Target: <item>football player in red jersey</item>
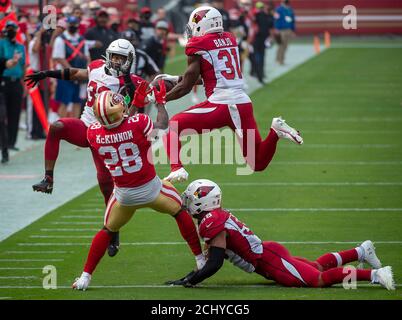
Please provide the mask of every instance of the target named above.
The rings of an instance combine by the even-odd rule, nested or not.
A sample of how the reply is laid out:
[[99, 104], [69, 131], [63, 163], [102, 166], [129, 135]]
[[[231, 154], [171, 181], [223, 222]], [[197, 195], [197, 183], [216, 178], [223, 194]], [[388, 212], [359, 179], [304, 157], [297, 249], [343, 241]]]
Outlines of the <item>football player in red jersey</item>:
[[[169, 131], [164, 140], [166, 150], [170, 160], [171, 172], [165, 179], [172, 182], [187, 180], [188, 174], [180, 161], [180, 146], [179, 137], [181, 132], [186, 129], [192, 129], [201, 134], [203, 129], [211, 130], [228, 126], [236, 132], [245, 160], [254, 171], [262, 171], [268, 166], [275, 152], [278, 138], [286, 138], [298, 144], [302, 144], [303, 140], [297, 131], [286, 124], [284, 120], [279, 117], [273, 119], [270, 131], [266, 139], [262, 140], [253, 115], [253, 108], [251, 100], [244, 90], [244, 80], [240, 66], [238, 47], [236, 39], [232, 33], [223, 31], [221, 14], [214, 8], [207, 6], [203, 6], [196, 9], [191, 13], [187, 27], [188, 42], [184, 51], [188, 57], [188, 67], [181, 80], [167, 95], [167, 101], [175, 100], [189, 93], [194, 85], [200, 82], [200, 76], [208, 99], [172, 117], [169, 123]], [[248, 143], [252, 139], [252, 150], [248, 153]]]
[[[160, 92], [155, 88], [151, 89], [155, 99], [158, 112], [155, 124], [145, 113], [138, 113], [130, 117], [125, 116], [125, 107], [124, 98], [119, 94], [108, 91], [99, 94], [94, 105], [94, 112], [99, 122], [92, 124], [87, 131], [87, 138], [92, 150], [101, 157], [111, 174], [114, 182], [114, 191], [107, 205], [104, 222], [104, 228], [97, 233], [92, 242], [82, 275], [73, 284], [74, 289], [85, 290], [89, 285], [92, 273], [103, 256], [112, 236], [131, 219], [137, 209], [148, 207], [160, 212], [172, 215], [176, 221], [183, 237], [187, 242], [196, 258], [197, 267], [201, 269], [205, 262], [196, 228], [190, 215], [182, 207], [181, 196], [171, 183], [161, 180], [156, 174], [152, 159], [151, 143], [149, 138], [154, 129], [166, 129], [168, 125], [168, 115], [165, 109], [165, 99], [166, 89], [163, 81], [159, 82]], [[137, 107], [144, 107], [147, 94], [151, 94], [147, 88], [149, 84], [144, 80], [136, 90], [133, 103]]]
[[[59, 151], [60, 141], [63, 140], [80, 147], [89, 147], [87, 139], [87, 128], [93, 123], [97, 121], [92, 108], [97, 95], [104, 91], [110, 90], [112, 91], [126, 94], [126, 99], [131, 100], [134, 94], [135, 87], [143, 80], [134, 74], [135, 49], [130, 42], [124, 39], [119, 39], [112, 42], [106, 50], [106, 60], [95, 60], [90, 63], [86, 69], [71, 68], [60, 70], [50, 70], [38, 72], [27, 76], [25, 80], [28, 86], [35, 85], [40, 81], [48, 77], [66, 80], [77, 81], [75, 80], [84, 81], [88, 80], [87, 91], [87, 100], [82, 114], [80, 119], [70, 118], [62, 118], [51, 124], [49, 130], [46, 140], [44, 153], [45, 163], [45, 175], [42, 181], [32, 186], [34, 191], [48, 193], [52, 193], [54, 178], [53, 179], [55, 165], [58, 157]], [[106, 205], [113, 191], [113, 181], [109, 172], [102, 161], [96, 153], [92, 152], [93, 159], [97, 170], [97, 178], [100, 189], [104, 197]], [[108, 253], [111, 257], [117, 254], [119, 244], [118, 233], [112, 240]]]
[[376, 255], [374, 245], [369, 239], [357, 247], [349, 250], [325, 254], [314, 261], [310, 261], [305, 258], [292, 256], [284, 246], [276, 242], [270, 241], [262, 241], [245, 225], [230, 212], [221, 207], [222, 195], [221, 190], [217, 184], [209, 180], [201, 179], [193, 182], [189, 185], [183, 194], [184, 207], [199, 221], [199, 233], [208, 246], [208, 260], [202, 269], [192, 272], [182, 279], [168, 282], [168, 284], [189, 286], [193, 286], [216, 273], [221, 267], [225, 258], [243, 270], [250, 273], [255, 272], [284, 286], [299, 287], [325, 287], [342, 282], [347, 275], [341, 266], [350, 262], [359, 261], [369, 263], [373, 269], [356, 269], [356, 281], [369, 281], [380, 284], [389, 290], [395, 289], [392, 270], [389, 266], [381, 268], [381, 263]]

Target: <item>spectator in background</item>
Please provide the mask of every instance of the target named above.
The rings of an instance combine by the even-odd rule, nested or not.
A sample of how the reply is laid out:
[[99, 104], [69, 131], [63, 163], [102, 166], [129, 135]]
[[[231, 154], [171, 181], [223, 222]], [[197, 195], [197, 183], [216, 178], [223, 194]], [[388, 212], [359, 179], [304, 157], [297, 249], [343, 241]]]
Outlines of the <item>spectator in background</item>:
[[[52, 57], [58, 65], [58, 69], [72, 68], [86, 68], [89, 58], [89, 46], [85, 39], [78, 33], [79, 21], [76, 17], [70, 16], [67, 20], [67, 30], [56, 38], [53, 49]], [[59, 117], [67, 117], [69, 103], [73, 105], [72, 113], [74, 117], [78, 118], [81, 113], [80, 83], [75, 81], [70, 81], [58, 79], [57, 82], [56, 94], [55, 101], [60, 102], [59, 111]]]
[[8, 60], [11, 59], [18, 59], [18, 63], [13, 67], [3, 71], [2, 80], [3, 91], [7, 87], [7, 93], [5, 96], [5, 103], [7, 112], [8, 142], [8, 149], [15, 150], [19, 150], [14, 146], [16, 145], [23, 94], [24, 94], [24, 87], [22, 82], [25, 74], [25, 46], [17, 42], [16, 43], [16, 38], [18, 26], [15, 22], [8, 20], [3, 30], [4, 39], [0, 39], [0, 58]]
[[143, 47], [145, 52], [153, 59], [161, 71], [163, 72], [164, 67], [168, 50], [167, 46], [168, 28], [168, 22], [161, 20], [156, 23], [155, 29], [155, 34], [149, 39], [145, 42]]
[[97, 12], [96, 21], [96, 26], [89, 29], [85, 35], [85, 38], [89, 40], [96, 40], [102, 42], [102, 47], [95, 47], [90, 49], [90, 56], [91, 60], [101, 59], [103, 55], [105, 55], [106, 48], [108, 47], [111, 42], [117, 39], [116, 34], [112, 30], [107, 27], [109, 19], [109, 14], [105, 10], [101, 10]]
[[135, 63], [135, 68], [134, 73], [144, 79], [151, 81], [156, 75], [160, 73], [160, 71], [158, 67], [152, 58], [145, 52], [139, 48], [139, 40], [135, 32], [131, 30], [127, 30], [122, 33], [121, 37], [131, 42], [135, 49], [136, 56]]
[[244, 63], [248, 55], [248, 47], [247, 38], [248, 40], [249, 27], [246, 21], [247, 13], [243, 8], [238, 9], [234, 7], [230, 12], [231, 26], [230, 30], [235, 36], [238, 44], [240, 57], [240, 66], [242, 70]]
[[293, 10], [290, 6], [290, 0], [284, 0], [281, 5], [276, 8], [275, 13], [275, 27], [278, 33], [278, 38], [280, 39], [278, 45], [276, 60], [280, 65], [284, 65], [285, 58], [285, 54], [287, 49], [290, 38], [294, 36], [295, 28], [295, 16]]
[[5, 89], [5, 83], [3, 80], [3, 73], [6, 68], [9, 69], [14, 68], [18, 64], [21, 57], [17, 52], [10, 60], [2, 56], [0, 51], [0, 145], [2, 157], [1, 158], [1, 163], [3, 164], [9, 162], [8, 143], [8, 138], [7, 115], [7, 111]]
[[229, 31], [229, 30], [231, 23], [229, 14], [224, 8], [224, 0], [212, 0], [211, 2], [211, 6], [212, 6], [218, 10], [221, 14], [222, 15], [222, 19], [224, 31]]
[[123, 28], [131, 28], [127, 25], [129, 24], [129, 20], [132, 19], [139, 21], [138, 1], [136, 0], [130, 0], [126, 1], [126, 4], [123, 15], [122, 16]]
[[155, 34], [155, 27], [151, 20], [152, 13], [151, 8], [147, 7], [143, 7], [140, 11], [140, 38], [142, 43], [144, 43], [154, 36]]
[[253, 49], [253, 59], [254, 67], [253, 69], [257, 78], [260, 83], [264, 84], [265, 72], [264, 74], [265, 66], [265, 51], [266, 47], [265, 43], [270, 34], [270, 32], [274, 26], [274, 19], [273, 15], [269, 12], [269, 8], [262, 2], [256, 2], [256, 10], [254, 18], [254, 22], [255, 30], [252, 42], [251, 42]]
[[132, 18], [131, 18], [127, 20], [127, 29], [124, 31], [130, 31], [134, 32], [137, 40], [137, 46], [140, 46], [141, 41], [140, 36], [140, 24], [139, 20]]
[[[36, 31], [32, 35], [32, 39], [28, 46], [28, 51], [30, 59], [30, 66], [33, 72], [38, 72], [42, 70], [40, 63], [40, 52], [42, 45], [46, 45], [42, 41], [46, 31], [43, 27], [39, 26]], [[32, 100], [29, 95], [27, 98], [27, 111], [26, 109], [27, 117], [27, 137], [34, 140], [39, 139], [44, 139], [45, 135], [43, 129], [36, 112], [33, 106]]]

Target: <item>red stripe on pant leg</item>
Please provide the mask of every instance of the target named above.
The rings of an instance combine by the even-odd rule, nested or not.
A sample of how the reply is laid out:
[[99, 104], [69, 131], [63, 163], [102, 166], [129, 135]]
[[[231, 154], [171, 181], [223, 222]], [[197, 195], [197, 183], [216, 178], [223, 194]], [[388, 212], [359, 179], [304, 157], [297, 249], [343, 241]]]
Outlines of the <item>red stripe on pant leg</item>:
[[175, 196], [176, 195], [178, 201], [182, 202], [182, 200], [181, 196], [176, 189], [168, 188], [163, 185], [162, 188], [162, 192], [166, 188], [165, 193], [171, 194], [167, 191], [173, 192], [172, 196]]
[[181, 206], [181, 202], [179, 202], [174, 196], [164, 193], [161, 189], [160, 193], [167, 197], [168, 197], [176, 202]]

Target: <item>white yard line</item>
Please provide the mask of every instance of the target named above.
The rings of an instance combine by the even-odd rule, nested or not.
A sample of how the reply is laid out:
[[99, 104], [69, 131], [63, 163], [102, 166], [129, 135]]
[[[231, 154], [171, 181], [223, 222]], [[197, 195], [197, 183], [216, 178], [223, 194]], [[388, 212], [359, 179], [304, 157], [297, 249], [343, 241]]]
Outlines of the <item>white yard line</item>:
[[95, 236], [93, 235], [82, 235], [78, 236], [62, 235], [31, 235], [30, 238], [59, 238], [63, 239], [72, 238], [81, 239], [88, 238], [92, 238]]
[[83, 222], [76, 222], [72, 221], [70, 222], [51, 222], [52, 225], [96, 225], [103, 224], [103, 221], [97, 222], [87, 222], [89, 221]]
[[386, 165], [394, 166], [398, 166], [402, 165], [402, 161], [274, 161], [271, 163], [279, 165], [344, 165], [351, 166], [349, 165], [364, 166], [388, 166]]
[[[347, 241], [275, 241], [284, 244], [290, 244], [311, 245], [317, 245], [340, 244], [357, 244], [361, 243], [365, 240]], [[66, 242], [62, 243], [51, 243], [41, 242], [39, 243], [18, 243], [19, 246], [26, 246], [30, 247], [39, 246], [89, 246], [91, 242], [85, 243], [70, 243]], [[186, 242], [124, 242], [120, 245], [137, 246], [151, 246], [172, 245], [186, 245]], [[387, 244], [398, 245], [402, 244], [402, 241], [372, 241], [376, 244]]]
[[281, 186], [313, 186], [311, 187], [320, 186], [354, 186], [358, 187], [373, 186], [402, 186], [402, 182], [222, 182], [218, 185], [232, 187], [230, 186], [237, 187], [262, 186], [276, 186], [274, 187]]
[[[94, 208], [92, 209], [72, 209], [68, 211], [70, 212], [103, 212], [106, 210], [98, 208]], [[98, 204], [101, 204], [101, 202], [98, 202]]]
[[43, 270], [43, 268], [38, 268], [30, 267], [26, 268], [16, 267], [0, 267], [0, 270]]
[[39, 277], [35, 276], [0, 276], [0, 279], [36, 279]]
[[92, 219], [92, 218], [96, 219], [100, 219], [99, 218], [103, 220], [103, 216], [101, 215], [73, 215], [69, 216], [63, 215], [64, 216], [60, 216], [64, 219], [68, 219], [85, 218]]
[[228, 210], [236, 212], [237, 211], [242, 211], [251, 212], [255, 211], [272, 212], [373, 212], [371, 211], [378, 212], [402, 212], [402, 208], [228, 208]]
[[64, 259], [0, 259], [0, 262], [38, 262], [42, 261], [53, 262], [57, 262], [64, 261]]
[[93, 228], [76, 228], [78, 229], [72, 228], [43, 228], [39, 230], [43, 232], [45, 232], [51, 231], [52, 232], [56, 231], [59, 232], [74, 232], [91, 231], [99, 231], [99, 229]]
[[[275, 285], [271, 282], [267, 282], [267, 284], [257, 284], [229, 285], [231, 284], [223, 285], [215, 285], [211, 284], [207, 285], [199, 285], [199, 287], [206, 288], [233, 288], [240, 289], [244, 288], [279, 289], [290, 289], [279, 285]], [[179, 286], [174, 286], [158, 284], [134, 284], [132, 285], [96, 285], [90, 286], [90, 288], [109, 289], [119, 289], [142, 288], [174, 288], [179, 289], [183, 287]], [[0, 289], [43, 289], [43, 286], [0, 286]], [[358, 283], [356, 288], [363, 287], [379, 287], [379, 285], [368, 284], [364, 283]], [[57, 286], [57, 289], [65, 289], [72, 290], [71, 286]], [[299, 291], [303, 289], [302, 288], [292, 288]], [[398, 283], [396, 286], [399, 287], [402, 285]], [[339, 287], [341, 285], [335, 285], [335, 287]]]
[[74, 253], [74, 251], [6, 251], [3, 253], [8, 254], [65, 254]]

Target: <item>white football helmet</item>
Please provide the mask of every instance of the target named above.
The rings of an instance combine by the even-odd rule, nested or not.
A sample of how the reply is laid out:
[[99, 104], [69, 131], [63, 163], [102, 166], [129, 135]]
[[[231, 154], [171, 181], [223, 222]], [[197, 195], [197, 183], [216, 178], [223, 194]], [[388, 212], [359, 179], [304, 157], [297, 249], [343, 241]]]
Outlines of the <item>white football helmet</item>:
[[191, 215], [196, 215], [202, 212], [207, 212], [221, 207], [222, 192], [220, 188], [217, 184], [210, 180], [204, 179], [198, 179], [189, 184], [185, 191], [182, 193], [183, 204]]
[[[135, 64], [136, 58], [135, 49], [133, 45], [128, 40], [124, 39], [118, 39], [110, 43], [110, 44], [106, 50], [106, 54], [105, 58], [106, 62], [106, 67], [113, 77], [117, 77], [123, 75], [123, 73], [128, 71], [131, 73], [135, 73]], [[117, 64], [112, 62], [112, 55], [114, 54], [115, 54], [127, 57], [126, 58], [125, 62], [121, 64]]]
[[192, 37], [199, 37], [210, 33], [223, 32], [223, 23], [222, 16], [218, 10], [212, 7], [208, 6], [202, 6], [195, 9], [191, 14], [189, 18], [188, 24], [186, 26], [186, 30], [187, 38], [189, 39]]

